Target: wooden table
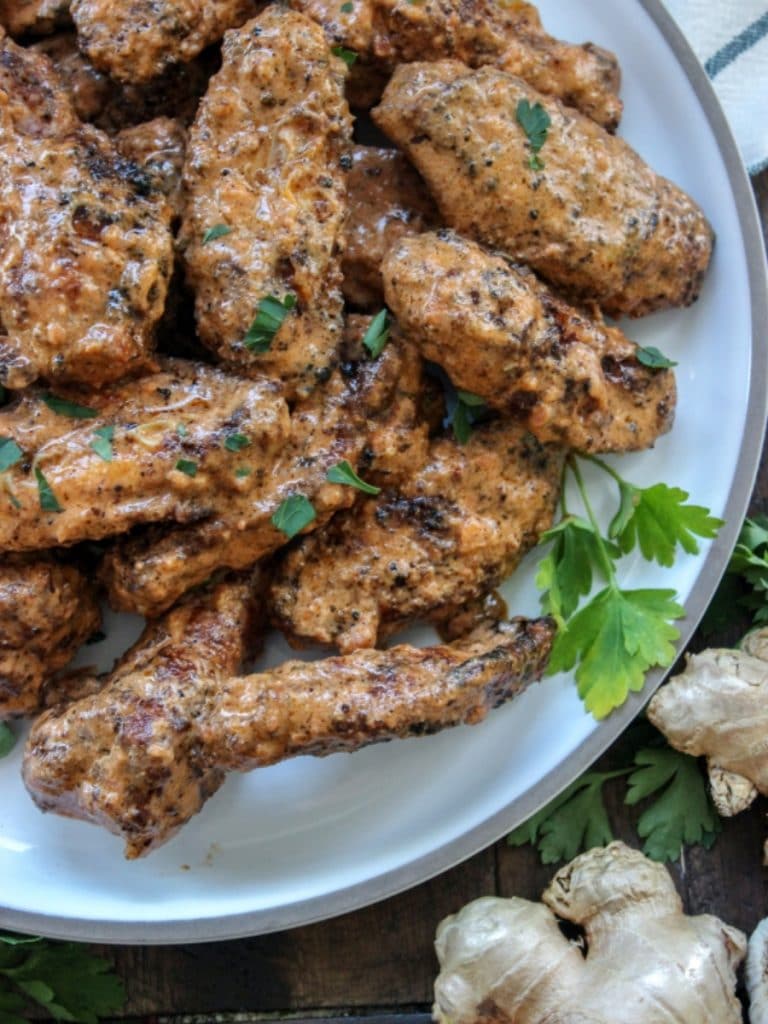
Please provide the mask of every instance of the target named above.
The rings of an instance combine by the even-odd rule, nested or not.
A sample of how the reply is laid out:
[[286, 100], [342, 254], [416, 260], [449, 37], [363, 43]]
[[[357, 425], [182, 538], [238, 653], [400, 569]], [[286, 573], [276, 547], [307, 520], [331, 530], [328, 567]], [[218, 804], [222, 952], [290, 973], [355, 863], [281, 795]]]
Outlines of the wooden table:
[[[471, 899], [491, 893], [537, 898], [555, 869], [542, 867], [531, 848], [511, 849], [502, 841], [452, 870], [412, 890], [374, 906], [321, 924], [256, 938], [217, 944], [168, 947], [125, 947], [106, 949], [126, 983], [129, 995], [126, 1016], [185, 1015], [245, 1013], [250, 1016], [333, 1017], [343, 1015], [375, 1015], [377, 1024], [397, 1024], [390, 1016], [424, 1021], [431, 1002], [436, 965], [432, 947], [436, 923]], [[748, 932], [768, 911], [768, 872], [761, 863], [763, 841], [768, 832], [766, 800], [759, 800], [749, 812], [724, 822], [724, 829], [711, 852], [698, 847], [688, 849], [673, 870], [688, 913], [709, 912]], [[607, 789], [615, 835], [637, 846], [633, 824], [638, 814], [621, 803], [620, 789]], [[764, 456], [750, 511], [768, 513], [768, 456]], [[755, 181], [764, 229], [768, 228], [768, 171]]]

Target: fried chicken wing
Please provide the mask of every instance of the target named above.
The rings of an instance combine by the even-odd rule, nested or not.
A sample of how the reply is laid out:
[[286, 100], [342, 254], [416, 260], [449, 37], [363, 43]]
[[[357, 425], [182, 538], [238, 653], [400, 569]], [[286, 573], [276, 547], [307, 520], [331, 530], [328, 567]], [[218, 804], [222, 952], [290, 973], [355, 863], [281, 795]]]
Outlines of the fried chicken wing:
[[[170, 520], [190, 523], [257, 492], [290, 435], [289, 412], [275, 385], [233, 377], [208, 366], [168, 359], [160, 372], [87, 397], [88, 404], [55, 408], [58, 396], [28, 392], [0, 411], [0, 438], [18, 449], [16, 460], [3, 475], [0, 506], [0, 550], [29, 550], [98, 539], [128, 530], [138, 524]], [[238, 476], [240, 446], [248, 445], [249, 476]]]
[[409, 621], [441, 619], [448, 608], [468, 602], [498, 585], [551, 524], [560, 486], [562, 451], [544, 446], [516, 425], [500, 422], [476, 429], [464, 447], [445, 437], [432, 443], [427, 464], [416, 470], [407, 482], [366, 500], [349, 513], [337, 515], [326, 528], [305, 539], [283, 557], [277, 566], [269, 597], [271, 618], [290, 638], [336, 645], [343, 653], [375, 645]]
[[481, 396], [489, 406], [514, 417], [543, 442], [553, 442], [585, 452], [622, 452], [648, 448], [672, 426], [676, 395], [673, 371], [647, 368], [637, 358], [637, 347], [618, 328], [605, 326], [597, 310], [590, 316], [564, 303], [530, 273], [448, 231], [402, 239], [387, 255], [383, 266], [386, 300], [408, 339], [418, 346], [424, 357], [444, 367], [455, 386]]
[[247, 771], [295, 756], [351, 752], [372, 743], [427, 734], [464, 723], [475, 724], [542, 675], [555, 631], [551, 620], [518, 620], [480, 631], [453, 644], [419, 649], [403, 645], [387, 651], [367, 651], [310, 663], [290, 662], [264, 673], [226, 679], [225, 672], [240, 654], [241, 606], [202, 608], [192, 599], [158, 627], [162, 640], [147, 652], [141, 641], [133, 658], [116, 671], [101, 692], [82, 701], [45, 713], [34, 725], [25, 753], [23, 780], [40, 808], [97, 823], [124, 838], [129, 859], [143, 855], [169, 839], [219, 787], [225, 771]]
[[95, 387], [147, 368], [155, 326], [162, 315], [172, 263], [169, 205], [135, 164], [122, 158], [105, 135], [79, 122], [50, 62], [43, 55], [17, 46], [0, 31], [0, 154], [0, 381], [10, 388], [24, 387], [40, 377], [53, 381], [78, 381]]
[[182, 594], [221, 568], [245, 569], [287, 543], [288, 536], [274, 525], [273, 516], [285, 501], [300, 495], [309, 500], [316, 516], [306, 524], [306, 531], [321, 527], [337, 510], [351, 507], [357, 494], [353, 488], [327, 481], [328, 470], [345, 460], [356, 468], [363, 456], [372, 424], [388, 413], [403, 356], [395, 346], [388, 346], [379, 360], [344, 363], [327, 384], [296, 405], [291, 416], [289, 432], [280, 450], [261, 461], [261, 452], [254, 468], [250, 447], [240, 452], [240, 468], [256, 481], [238, 497], [232, 497], [209, 518], [188, 527], [152, 528], [118, 543], [103, 561], [103, 576], [113, 608], [154, 617], [166, 609]]
[[[711, 256], [713, 231], [696, 203], [674, 184], [654, 173], [625, 141], [610, 135], [592, 121], [533, 90], [520, 79], [489, 66], [472, 72], [457, 62], [400, 66], [373, 115], [377, 124], [405, 151], [429, 185], [446, 222], [464, 235], [486, 243], [529, 266], [574, 298], [596, 301], [608, 314], [638, 316], [666, 307], [688, 305], [696, 299]], [[520, 103], [539, 104], [551, 120], [536, 161], [517, 112]]]
[[182, 211], [182, 174], [187, 142], [187, 133], [180, 120], [159, 116], [151, 121], [121, 130], [115, 138], [115, 143], [119, 152], [138, 166], [149, 176], [156, 191], [166, 196], [175, 218], [180, 218]]
[[49, 57], [70, 95], [75, 112], [80, 120], [90, 122], [110, 135], [160, 117], [173, 117], [188, 126], [194, 118], [199, 100], [207, 87], [209, 77], [217, 68], [216, 56], [207, 52], [188, 64], [170, 66], [159, 76], [145, 83], [119, 83], [94, 66], [78, 48], [76, 33], [64, 32], [39, 41], [31, 48]]
[[395, 150], [358, 146], [352, 152], [352, 166], [348, 178], [349, 200], [349, 217], [346, 230], [346, 244], [342, 263], [344, 296], [349, 302], [362, 309], [371, 308], [381, 304], [383, 297], [381, 265], [388, 250], [403, 236], [418, 233], [438, 225], [440, 220], [436, 207], [421, 179], [401, 154]]
[[[304, 16], [272, 6], [253, 22], [225, 37], [222, 69], [212, 80], [192, 128], [185, 172], [186, 206], [182, 235], [188, 282], [195, 293], [198, 329], [202, 341], [227, 362], [283, 380], [290, 395], [305, 395], [329, 373], [341, 338], [342, 316], [340, 257], [346, 213], [345, 173], [341, 163], [351, 138], [351, 121], [343, 93], [344, 62], [332, 56], [320, 28]], [[249, 333], [262, 301], [272, 295], [281, 300], [287, 293], [295, 297], [295, 307], [278, 328], [268, 347]], [[206, 232], [222, 225], [228, 232], [210, 240]]]
[[357, 0], [350, 8], [333, 0], [291, 0], [292, 6], [319, 21], [331, 41], [355, 51], [363, 67], [370, 65], [391, 71], [399, 63], [454, 59], [474, 68], [491, 65], [521, 77], [541, 91], [577, 108], [611, 132], [618, 126], [623, 106], [619, 98], [620, 72], [616, 56], [590, 43], [581, 46], [560, 42], [545, 32], [535, 6], [516, 0], [505, 4], [495, 0], [392, 0]]
[[98, 823], [124, 836], [128, 857], [136, 857], [171, 837], [220, 788], [225, 773], [201, 746], [196, 718], [226, 679], [238, 671], [248, 651], [255, 618], [250, 581], [241, 578], [224, 582], [206, 591], [195, 593], [160, 620], [149, 624], [137, 643], [117, 664], [98, 691], [78, 701], [64, 703], [44, 713], [28, 742], [24, 772], [27, 785], [40, 808]]
[[112, 0], [71, 0], [71, 14], [77, 30], [79, 46], [95, 65], [119, 81], [133, 83], [146, 82], [163, 73], [170, 65], [189, 62], [208, 46], [219, 41], [227, 30], [238, 27], [256, 14], [262, 5], [254, 0], [133, 0], [116, 3]]
[[42, 684], [70, 661], [82, 643], [95, 633], [100, 624], [100, 614], [92, 586], [81, 572], [49, 555], [24, 556], [3, 553], [0, 568], [0, 719], [35, 713], [40, 707]]
[[70, 0], [0, 0], [0, 26], [6, 28], [12, 36], [45, 35], [54, 31], [70, 22]]

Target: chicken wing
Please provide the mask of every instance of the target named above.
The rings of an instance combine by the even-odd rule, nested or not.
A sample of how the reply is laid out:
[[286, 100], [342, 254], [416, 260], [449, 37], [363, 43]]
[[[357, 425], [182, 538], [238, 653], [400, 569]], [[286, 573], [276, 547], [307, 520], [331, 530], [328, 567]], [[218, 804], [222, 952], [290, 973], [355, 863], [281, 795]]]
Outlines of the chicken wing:
[[167, 644], [145, 654], [141, 642], [134, 658], [116, 672], [98, 695], [44, 714], [34, 725], [25, 752], [24, 780], [31, 795], [40, 808], [97, 823], [125, 839], [127, 858], [142, 856], [171, 837], [219, 786], [225, 771], [247, 771], [295, 756], [350, 752], [372, 743], [427, 734], [460, 724], [475, 724], [542, 675], [555, 631], [551, 619], [519, 620], [480, 631], [453, 644], [419, 649], [403, 645], [387, 651], [367, 651], [310, 663], [289, 662], [268, 672], [226, 679], [225, 667], [219, 638], [211, 645], [211, 633], [239, 633], [241, 618], [223, 620], [220, 609], [199, 608], [193, 599], [171, 615], [161, 629]]
[[40, 808], [102, 824], [125, 837], [128, 857], [136, 857], [171, 837], [219, 789], [225, 774], [202, 747], [195, 719], [225, 680], [239, 670], [248, 652], [255, 618], [251, 583], [241, 577], [195, 593], [157, 622], [149, 624], [136, 644], [117, 664], [98, 691], [78, 701], [64, 703], [42, 714], [28, 742], [24, 771], [27, 786]]
[[207, 579], [216, 569], [244, 569], [286, 544], [290, 534], [276, 527], [272, 518], [287, 501], [303, 498], [310, 502], [315, 517], [307, 519], [305, 530], [313, 530], [322, 525], [338, 510], [351, 507], [357, 494], [353, 487], [328, 482], [327, 472], [343, 460], [356, 467], [365, 451], [370, 424], [389, 408], [402, 357], [395, 346], [388, 346], [378, 360], [343, 364], [327, 384], [295, 407], [291, 416], [289, 433], [279, 451], [263, 458], [257, 449], [255, 466], [248, 448], [241, 452], [240, 468], [256, 481], [238, 497], [232, 497], [208, 519], [186, 527], [152, 528], [118, 543], [103, 561], [103, 576], [113, 608], [151, 616], [160, 614], [188, 589]]
[[[381, 105], [372, 113], [377, 124], [404, 149], [426, 181], [447, 223], [463, 234], [483, 242], [532, 267], [545, 278], [576, 298], [596, 301], [608, 314], [639, 316], [661, 308], [691, 304], [697, 297], [712, 251], [713, 231], [696, 203], [672, 183], [654, 173], [625, 141], [610, 135], [592, 121], [533, 90], [520, 79], [489, 66], [472, 72], [456, 61], [432, 64], [422, 63], [399, 67], [388, 86]], [[526, 104], [549, 117], [549, 127], [531, 135], [540, 151], [535, 153], [524, 127]]]
[[0, 30], [0, 88], [4, 97], [0, 111], [0, 383], [17, 389], [38, 379], [77, 381], [97, 386], [148, 367], [154, 327], [162, 315], [172, 263], [171, 211], [163, 196], [154, 192], [147, 176], [119, 155], [106, 135], [79, 122], [50, 62], [41, 54], [15, 46]]
[[[26, 392], [0, 412], [0, 457], [6, 455], [0, 502], [0, 550], [31, 550], [101, 538], [127, 530], [138, 524], [170, 520], [186, 523], [210, 516], [217, 507], [226, 508], [240, 496], [257, 494], [290, 434], [289, 413], [276, 385], [233, 377], [211, 367], [169, 359], [161, 372], [88, 396], [89, 405], [75, 404], [47, 393]], [[251, 474], [237, 475], [242, 459], [238, 452], [247, 445]]]
[[358, 0], [351, 6], [331, 0], [291, 0], [293, 7], [309, 15], [322, 24], [330, 40], [355, 52], [362, 66], [382, 67], [392, 71], [396, 64], [452, 58], [474, 68], [489, 64], [519, 76], [541, 91], [577, 108], [611, 132], [618, 126], [623, 107], [619, 98], [620, 72], [616, 56], [590, 43], [581, 46], [560, 42], [545, 32], [535, 6], [516, 0], [503, 3], [498, 0], [380, 0]]
[[[351, 138], [351, 121], [343, 93], [344, 62], [332, 56], [320, 28], [304, 16], [272, 7], [241, 30], [226, 35], [222, 70], [212, 79], [192, 129], [185, 171], [186, 207], [181, 239], [189, 284], [195, 292], [198, 329], [202, 341], [227, 362], [283, 380], [290, 396], [306, 396], [319, 380], [326, 379], [341, 340], [342, 316], [340, 257], [346, 213], [345, 171], [341, 165]], [[282, 300], [287, 294], [293, 296], [296, 306], [268, 338], [258, 332], [261, 301], [273, 295]], [[224, 232], [211, 239], [211, 228]]]
[[100, 623], [100, 614], [93, 589], [81, 572], [49, 555], [24, 556], [4, 553], [0, 567], [0, 719], [30, 714], [38, 710], [44, 682], [69, 662], [81, 644], [96, 632]]
[[349, 302], [362, 309], [372, 308], [381, 304], [383, 297], [381, 265], [388, 250], [403, 236], [419, 233], [440, 223], [436, 207], [421, 179], [401, 154], [395, 150], [358, 146], [352, 152], [352, 166], [348, 178], [349, 200], [349, 217], [346, 230], [346, 244], [342, 263], [344, 296]]
[[551, 524], [561, 482], [562, 456], [560, 449], [543, 446], [516, 425], [500, 422], [478, 428], [464, 447], [447, 438], [433, 441], [428, 462], [397, 488], [384, 491], [377, 499], [366, 499], [350, 513], [337, 515], [326, 527], [287, 552], [276, 568], [269, 598], [271, 618], [290, 638], [336, 645], [343, 653], [374, 646], [409, 621], [442, 618], [448, 608], [468, 602], [498, 585]]
[[109, 134], [161, 117], [177, 117], [186, 127], [193, 121], [200, 98], [207, 87], [209, 77], [218, 67], [215, 55], [207, 52], [188, 64], [172, 65], [158, 77], [141, 84], [119, 83], [94, 66], [78, 48], [76, 33], [64, 32], [41, 40], [33, 45], [32, 49], [49, 57], [70, 95], [75, 112], [80, 120], [89, 122]]
[[0, 27], [4, 27], [12, 36], [45, 35], [69, 23], [70, 0], [0, 0]]
[[525, 269], [521, 269], [448, 231], [402, 239], [387, 255], [383, 266], [386, 300], [409, 341], [417, 345], [424, 356], [444, 367], [455, 386], [481, 396], [489, 406], [514, 417], [543, 442], [553, 442], [588, 453], [633, 451], [648, 448], [673, 425], [676, 395], [673, 371], [647, 368], [637, 358], [637, 347], [617, 328], [605, 326], [597, 310], [590, 316], [567, 305]]
[[116, 3], [112, 0], [71, 0], [71, 14], [77, 30], [79, 46], [95, 65], [118, 81], [136, 83], [149, 81], [164, 72], [170, 65], [189, 62], [208, 46], [219, 41], [227, 30], [240, 26], [257, 13], [261, 4], [253, 0], [133, 0]]

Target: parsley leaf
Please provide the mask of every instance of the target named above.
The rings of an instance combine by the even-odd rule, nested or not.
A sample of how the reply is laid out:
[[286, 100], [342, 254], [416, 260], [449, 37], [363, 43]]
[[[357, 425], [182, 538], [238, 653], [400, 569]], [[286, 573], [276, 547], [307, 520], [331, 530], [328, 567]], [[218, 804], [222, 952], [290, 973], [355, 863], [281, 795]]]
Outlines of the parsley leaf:
[[244, 345], [250, 351], [258, 354], [262, 354], [268, 351], [277, 332], [290, 311], [294, 309], [296, 302], [296, 295], [289, 293], [281, 300], [273, 295], [267, 296], [260, 301], [257, 308], [257, 314], [244, 338]]
[[616, 539], [624, 554], [639, 546], [644, 558], [656, 561], [664, 567], [673, 566], [677, 544], [688, 554], [696, 554], [699, 550], [695, 537], [714, 538], [724, 521], [711, 516], [708, 509], [702, 506], [685, 504], [690, 495], [683, 490], [660, 483], [647, 488], [639, 488], [622, 480], [618, 480], [621, 498], [619, 511], [609, 527], [609, 536]]
[[34, 473], [38, 488], [39, 498], [39, 502], [41, 510], [47, 512], [59, 513], [63, 511], [50, 485], [41, 470], [35, 466]]
[[224, 443], [224, 447], [229, 451], [234, 452], [239, 452], [244, 448], [250, 446], [251, 442], [249, 438], [245, 435], [240, 433], [234, 433], [227, 436]]
[[383, 350], [389, 338], [389, 312], [385, 307], [373, 318], [363, 338], [362, 343], [369, 353], [372, 358], [377, 358]]
[[373, 495], [377, 495], [381, 493], [381, 488], [370, 484], [361, 479], [347, 460], [343, 460], [328, 470], [326, 479], [330, 482], [354, 487], [366, 494]]
[[175, 465], [175, 469], [192, 478], [196, 476], [198, 469], [198, 464], [196, 461], [185, 459], [179, 459]]
[[22, 459], [23, 455], [22, 451], [13, 439], [8, 437], [0, 437], [0, 472], [4, 472], [16, 464]]
[[463, 445], [467, 443], [472, 433], [476, 420], [477, 415], [485, 411], [486, 407], [484, 400], [473, 393], [461, 390], [456, 390], [456, 399], [450, 420], [455, 438], [459, 444]]
[[354, 10], [354, 5], [351, 0], [347, 0], [342, 4], [340, 9], [342, 13], [350, 13]]
[[753, 625], [759, 625], [768, 622], [768, 517], [759, 515], [745, 520], [725, 575], [707, 612], [702, 627], [706, 633], [728, 625], [735, 619], [734, 612], [740, 608], [748, 609], [752, 614]]
[[62, 398], [51, 393], [47, 393], [43, 395], [43, 402], [54, 412], [60, 415], [80, 419], [89, 419], [96, 418], [98, 414], [97, 410], [89, 407], [82, 406], [68, 400]]
[[204, 246], [210, 242], [227, 235], [233, 230], [225, 224], [221, 223], [208, 228], [204, 233], [201, 244]]
[[296, 493], [283, 501], [271, 518], [272, 525], [291, 539], [299, 533], [310, 523], [316, 519], [316, 512], [311, 502], [303, 495]]
[[72, 943], [64, 943], [0, 933], [0, 1021], [9, 1024], [27, 1020], [24, 1012], [28, 999], [36, 1002], [57, 1020], [97, 1024], [99, 1017], [113, 1016], [122, 1010], [125, 1000], [124, 986], [113, 972], [109, 962], [95, 955], [86, 947]]
[[350, 67], [358, 60], [358, 53], [342, 46], [334, 46], [330, 49], [333, 54], [341, 59]]
[[638, 346], [636, 353], [636, 357], [639, 362], [649, 368], [654, 369], [667, 369], [675, 367], [678, 363], [669, 359], [657, 348], [653, 346], [642, 347]]
[[0, 758], [7, 756], [15, 746], [15, 737], [8, 724], [4, 722], [0, 722]]
[[[600, 545], [591, 524], [582, 517], [569, 514], [552, 528], [541, 535], [539, 544], [553, 543], [552, 548], [539, 565], [535, 583], [545, 594], [542, 603], [544, 610], [559, 620], [568, 619], [578, 607], [579, 601], [591, 591], [595, 571], [605, 576]], [[614, 545], [602, 539], [612, 553], [616, 550]]]
[[551, 864], [563, 860], [571, 860], [581, 851], [608, 844], [614, 839], [603, 798], [603, 787], [607, 781], [627, 773], [630, 768], [606, 772], [589, 772], [580, 777], [540, 811], [507, 836], [508, 844], [516, 847], [531, 843], [537, 846], [542, 864]]
[[646, 673], [652, 666], [671, 666], [675, 656], [674, 642], [679, 638], [679, 632], [668, 620], [684, 617], [684, 609], [674, 600], [676, 593], [671, 590], [646, 590], [622, 591], [613, 581], [578, 611], [556, 636], [548, 668], [548, 674], [576, 669], [575, 675], [578, 691], [588, 710], [598, 719], [602, 719], [625, 702], [630, 692], [641, 692]]
[[112, 443], [114, 436], [114, 426], [108, 426], [94, 430], [95, 438], [91, 441], [90, 446], [95, 453], [103, 460], [107, 462], [111, 462], [113, 457]]
[[551, 124], [551, 118], [542, 105], [536, 101], [532, 106], [527, 99], [522, 99], [517, 103], [516, 114], [516, 119], [526, 135], [530, 150], [529, 165], [532, 170], [541, 170], [545, 165], [538, 155], [547, 139], [548, 131]]
[[235, 470], [235, 478], [242, 479], [247, 477], [252, 474], [252, 469], [246, 466], [242, 466]]
[[669, 748], [646, 748], [639, 750], [635, 756], [636, 770], [630, 775], [625, 803], [631, 806], [657, 793], [655, 802], [642, 813], [637, 826], [639, 836], [646, 840], [643, 849], [647, 856], [658, 861], [678, 860], [684, 844], [698, 843], [710, 847], [722, 827], [709, 797], [706, 785], [696, 759]]

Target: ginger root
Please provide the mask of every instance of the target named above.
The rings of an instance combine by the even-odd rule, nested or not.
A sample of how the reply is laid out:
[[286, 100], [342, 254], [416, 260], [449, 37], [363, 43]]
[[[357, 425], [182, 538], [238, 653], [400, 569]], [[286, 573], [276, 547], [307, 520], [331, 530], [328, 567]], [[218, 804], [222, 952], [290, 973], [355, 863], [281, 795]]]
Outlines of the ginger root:
[[742, 642], [741, 649], [710, 649], [688, 657], [685, 670], [659, 690], [648, 705], [648, 717], [673, 747], [693, 756], [706, 755], [713, 801], [720, 816], [729, 817], [747, 808], [759, 793], [768, 794], [768, 627], [749, 633]]
[[749, 1014], [750, 1024], [768, 1024], [768, 917], [759, 923], [749, 940], [745, 974], [746, 987], [748, 992], [750, 1004]]
[[[579, 856], [557, 873], [537, 904], [523, 899], [480, 898], [439, 924], [435, 946], [442, 970], [435, 983], [434, 1018], [441, 1024], [654, 1024], [741, 1024], [741, 1007], [735, 996], [735, 971], [746, 952], [746, 936], [710, 915], [686, 917], [668, 870], [618, 841]], [[585, 950], [564, 936], [557, 918], [583, 927]]]

